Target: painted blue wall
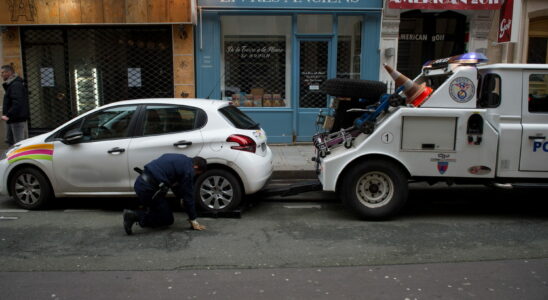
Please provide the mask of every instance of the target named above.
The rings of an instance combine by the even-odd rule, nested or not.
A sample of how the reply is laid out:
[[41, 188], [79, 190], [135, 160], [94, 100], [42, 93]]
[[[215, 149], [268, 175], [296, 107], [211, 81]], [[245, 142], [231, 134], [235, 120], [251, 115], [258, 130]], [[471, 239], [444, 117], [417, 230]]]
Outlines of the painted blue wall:
[[[195, 34], [197, 98], [221, 99], [220, 83], [222, 79], [220, 69], [221, 46], [220, 15], [226, 13], [232, 14], [237, 13], [256, 14], [275, 13], [291, 14], [306, 13], [302, 11], [249, 11], [242, 12], [231, 10], [227, 11], [221, 10], [204, 10], [198, 23]], [[295, 140], [301, 142], [309, 142], [316, 131], [316, 119], [319, 109], [298, 109], [294, 94], [298, 88], [297, 84], [293, 82], [292, 87], [291, 107], [285, 108], [254, 108], [240, 107], [241, 110], [257, 121], [266, 132], [270, 143], [292, 143], [298, 127], [300, 134]], [[364, 24], [362, 28], [362, 40], [361, 79], [378, 80], [380, 59], [379, 48], [380, 38], [381, 16], [380, 10], [374, 9], [370, 11], [353, 11], [350, 15], [362, 15], [364, 19]], [[293, 79], [295, 81], [298, 73], [297, 66], [293, 65]], [[296, 37], [293, 35], [293, 55], [296, 55]], [[333, 51], [336, 46], [336, 34], [331, 42]], [[371, 1], [367, 3], [380, 3], [378, 8], [382, 7], [382, 1]], [[334, 77], [334, 67], [331, 68], [330, 78]], [[336, 61], [334, 50], [330, 61]], [[347, 13], [339, 11], [334, 13], [343, 15]], [[217, 2], [220, 0], [212, 0], [207, 2]], [[291, 64], [295, 64], [294, 56]]]

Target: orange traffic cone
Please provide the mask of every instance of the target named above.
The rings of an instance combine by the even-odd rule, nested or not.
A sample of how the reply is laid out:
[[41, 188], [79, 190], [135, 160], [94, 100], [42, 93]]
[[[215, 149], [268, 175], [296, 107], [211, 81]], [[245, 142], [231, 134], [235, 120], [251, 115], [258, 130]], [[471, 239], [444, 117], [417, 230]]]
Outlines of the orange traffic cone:
[[384, 67], [394, 80], [396, 84], [396, 89], [400, 86], [404, 86], [404, 93], [407, 98], [406, 103], [418, 107], [424, 102], [433, 91], [430, 87], [426, 86], [426, 83], [419, 84], [415, 83], [407, 77], [402, 74], [388, 65], [384, 63]]

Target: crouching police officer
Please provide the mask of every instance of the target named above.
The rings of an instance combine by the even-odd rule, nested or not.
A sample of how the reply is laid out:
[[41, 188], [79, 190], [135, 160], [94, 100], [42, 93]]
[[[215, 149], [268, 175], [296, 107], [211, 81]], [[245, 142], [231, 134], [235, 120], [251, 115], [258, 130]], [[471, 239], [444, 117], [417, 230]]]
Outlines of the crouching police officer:
[[189, 218], [188, 220], [193, 230], [204, 230], [205, 226], [200, 225], [196, 219], [197, 217], [194, 198], [194, 177], [199, 175], [205, 171], [207, 167], [207, 163], [205, 159], [201, 157], [190, 158], [182, 154], [164, 154], [158, 158], [145, 165], [141, 174], [135, 181], [134, 188], [140, 203], [147, 210], [136, 210], [136, 211], [125, 209], [123, 213], [123, 218], [124, 228], [128, 236], [132, 234], [132, 225], [137, 222], [142, 227], [155, 227], [168, 226], [173, 224], [174, 220], [173, 214], [166, 196], [167, 192], [170, 188], [177, 198], [183, 200], [184, 206]]

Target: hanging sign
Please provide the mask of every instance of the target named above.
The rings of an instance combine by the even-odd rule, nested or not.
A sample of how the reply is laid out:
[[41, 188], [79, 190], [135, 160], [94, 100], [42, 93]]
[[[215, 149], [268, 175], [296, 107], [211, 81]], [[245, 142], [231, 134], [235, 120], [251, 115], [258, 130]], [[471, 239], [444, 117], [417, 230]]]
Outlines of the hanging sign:
[[504, 0], [389, 0], [388, 8], [397, 9], [424, 9], [441, 10], [439, 9], [448, 10], [452, 9], [461, 10], [495, 10], [500, 8]]
[[512, 42], [517, 42], [518, 33], [519, 27], [519, 22], [521, 11], [521, 1], [505, 0], [505, 1], [501, 8], [500, 13], [499, 21], [498, 40], [499, 43]]

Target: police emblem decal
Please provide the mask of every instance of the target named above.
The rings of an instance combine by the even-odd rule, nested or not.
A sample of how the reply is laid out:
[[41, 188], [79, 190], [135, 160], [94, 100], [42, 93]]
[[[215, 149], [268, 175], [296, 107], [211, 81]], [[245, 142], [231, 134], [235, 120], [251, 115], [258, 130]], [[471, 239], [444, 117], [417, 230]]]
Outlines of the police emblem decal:
[[475, 93], [475, 86], [473, 82], [469, 79], [465, 77], [459, 77], [451, 81], [449, 88], [449, 93], [452, 99], [456, 102], [461, 103], [465, 103], [471, 100]]

